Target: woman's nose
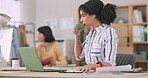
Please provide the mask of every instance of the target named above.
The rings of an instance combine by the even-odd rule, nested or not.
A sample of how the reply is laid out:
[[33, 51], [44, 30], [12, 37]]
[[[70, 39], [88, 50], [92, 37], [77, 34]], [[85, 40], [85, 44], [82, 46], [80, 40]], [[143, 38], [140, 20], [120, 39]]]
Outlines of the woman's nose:
[[81, 17], [80, 22], [83, 22], [83, 19]]

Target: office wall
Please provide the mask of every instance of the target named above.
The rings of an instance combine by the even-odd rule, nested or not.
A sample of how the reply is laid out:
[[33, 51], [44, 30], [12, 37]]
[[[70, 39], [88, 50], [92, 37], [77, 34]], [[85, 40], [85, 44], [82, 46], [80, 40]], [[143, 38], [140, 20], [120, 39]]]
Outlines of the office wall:
[[[88, 0], [57, 0], [59, 1], [55, 0], [36, 0], [36, 22], [37, 28], [40, 26], [44, 25], [43, 24], [44, 19], [55, 18], [59, 19], [65, 17], [70, 17], [75, 18], [76, 21], [77, 15], [77, 9], [80, 4], [85, 2]], [[144, 3], [148, 3], [148, 0], [101, 0], [105, 3], [111, 3], [119, 5], [134, 4]], [[67, 38], [74, 39], [74, 36], [72, 32], [70, 31], [72, 30], [57, 30], [59, 31], [54, 31], [54, 34], [57, 39]]]
[[[36, 26], [36, 31], [38, 27], [44, 25], [44, 20], [46, 19], [55, 18], [59, 20], [61, 18], [68, 18], [70, 17], [75, 19], [76, 20], [77, 20], [77, 12], [78, 6], [82, 3], [86, 2], [88, 0], [20, 0], [21, 2], [21, 20], [27, 22], [35, 22]], [[105, 3], [111, 3], [115, 4], [120, 5], [135, 4], [148, 3], [148, 0], [101, 0]], [[59, 30], [53, 31], [54, 35], [55, 35], [56, 39], [74, 39], [74, 36], [72, 32], [71, 33], [71, 29], [67, 30]], [[74, 21], [76, 22], [78, 21]]]
[[36, 10], [36, 0], [17, 0], [15, 1], [20, 1], [20, 14], [21, 12], [20, 17], [20, 21], [23, 21], [25, 23], [31, 22], [36, 23], [35, 20], [36, 22], [36, 14], [35, 16], [36, 12], [35, 14]]
[[[58, 20], [58, 24], [59, 26], [59, 22], [60, 18], [74, 18], [75, 21], [77, 17], [77, 9], [80, 4], [84, 2], [84, 0], [57, 0], [59, 1], [55, 0], [37, 0], [36, 5], [36, 21], [37, 29], [40, 25], [41, 27], [44, 23], [45, 18], [46, 19], [55, 18]], [[54, 35], [55, 35], [56, 39], [74, 39], [74, 36], [72, 32], [71, 33], [71, 29], [67, 30], [62, 30], [58, 29], [58, 30], [53, 31]]]

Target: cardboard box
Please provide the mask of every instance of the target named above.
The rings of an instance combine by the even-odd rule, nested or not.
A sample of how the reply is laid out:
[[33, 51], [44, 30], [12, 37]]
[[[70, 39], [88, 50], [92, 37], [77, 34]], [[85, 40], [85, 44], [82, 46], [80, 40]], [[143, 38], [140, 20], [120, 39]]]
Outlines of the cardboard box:
[[118, 47], [117, 52], [117, 53], [126, 54], [134, 54], [134, 52], [133, 47]]
[[128, 33], [128, 26], [110, 26], [113, 27], [115, 29], [119, 37], [128, 37], [129, 36]]
[[119, 37], [119, 41], [118, 46], [122, 47], [126, 47], [128, 44], [128, 38], [126, 37]]

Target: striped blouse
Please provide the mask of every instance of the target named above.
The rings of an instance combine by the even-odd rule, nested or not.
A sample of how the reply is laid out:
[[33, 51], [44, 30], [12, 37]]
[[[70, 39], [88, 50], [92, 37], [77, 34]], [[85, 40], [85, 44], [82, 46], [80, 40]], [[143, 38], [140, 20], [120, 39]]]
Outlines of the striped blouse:
[[98, 61], [103, 62], [108, 62], [113, 66], [117, 65], [116, 64], [115, 62], [116, 60], [116, 55], [117, 51], [118, 37], [116, 31], [111, 27], [107, 26], [103, 24], [102, 25], [90, 31], [88, 35], [87, 34], [86, 39], [83, 43], [82, 48], [82, 52], [78, 58], [75, 59], [80, 60], [86, 59], [85, 60], [87, 64], [96, 64]]

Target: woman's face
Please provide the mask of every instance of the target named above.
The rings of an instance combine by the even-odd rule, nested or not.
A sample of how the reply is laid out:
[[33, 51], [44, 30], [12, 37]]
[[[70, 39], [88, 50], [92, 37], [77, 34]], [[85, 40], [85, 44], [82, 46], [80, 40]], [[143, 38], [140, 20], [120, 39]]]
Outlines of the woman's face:
[[45, 42], [45, 36], [41, 33], [39, 32], [37, 37], [40, 42]]
[[81, 10], [80, 9], [80, 14], [81, 18], [80, 16], [80, 21], [84, 24], [86, 28], [90, 28], [93, 24], [93, 18], [92, 20], [93, 16], [94, 15], [92, 15], [85, 13]]

